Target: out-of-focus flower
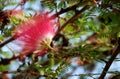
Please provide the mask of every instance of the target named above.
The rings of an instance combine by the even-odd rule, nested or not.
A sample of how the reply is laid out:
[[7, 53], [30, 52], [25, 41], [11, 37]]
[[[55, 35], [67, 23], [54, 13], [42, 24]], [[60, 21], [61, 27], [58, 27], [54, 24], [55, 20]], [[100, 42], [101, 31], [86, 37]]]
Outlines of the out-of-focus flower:
[[55, 33], [56, 33], [56, 29], [55, 28], [53, 19], [48, 16], [49, 15], [45, 13], [41, 13], [41, 14], [34, 16], [33, 17], [28, 19], [28, 20], [21, 24], [15, 29], [15, 33], [14, 38], [16, 39], [15, 41], [18, 45], [22, 47], [21, 56], [25, 56], [30, 54], [34, 52], [35, 53], [38, 55], [40, 55], [40, 56], [46, 53], [49, 48], [51, 48], [50, 45], [51, 42], [53, 37], [54, 37]]

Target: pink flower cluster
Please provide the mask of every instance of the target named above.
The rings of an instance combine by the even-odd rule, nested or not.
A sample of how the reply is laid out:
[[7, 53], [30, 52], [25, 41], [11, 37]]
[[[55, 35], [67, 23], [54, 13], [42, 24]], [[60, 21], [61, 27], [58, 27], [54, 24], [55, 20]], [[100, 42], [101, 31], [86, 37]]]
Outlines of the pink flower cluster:
[[23, 23], [20, 24], [15, 30], [15, 36], [14, 36], [16, 40], [15, 40], [18, 45], [22, 47], [21, 55], [24, 56], [28, 55], [32, 53], [37, 53], [37, 55], [41, 55], [40, 56], [46, 53], [48, 48], [50, 47], [50, 42], [51, 44], [52, 39], [54, 36], [56, 32], [56, 29], [55, 28], [53, 19], [48, 16], [49, 15], [45, 13], [41, 13], [41, 14], [31, 17], [33, 18], [28, 18], [28, 20]]

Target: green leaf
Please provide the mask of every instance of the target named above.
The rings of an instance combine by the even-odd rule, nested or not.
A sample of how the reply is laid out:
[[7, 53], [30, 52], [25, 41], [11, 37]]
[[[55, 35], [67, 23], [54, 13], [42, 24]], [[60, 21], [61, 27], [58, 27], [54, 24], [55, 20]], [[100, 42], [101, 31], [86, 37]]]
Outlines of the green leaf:
[[58, 9], [61, 9], [63, 6], [63, 2], [61, 1], [58, 5]]
[[4, 36], [0, 36], [0, 40], [3, 40], [4, 38]]
[[0, 65], [0, 72], [1, 72], [5, 71], [9, 69], [9, 65]]
[[102, 46], [104, 47], [100, 47], [99, 46], [98, 51], [102, 51], [102, 52], [106, 51], [111, 50], [111, 47], [110, 47]]

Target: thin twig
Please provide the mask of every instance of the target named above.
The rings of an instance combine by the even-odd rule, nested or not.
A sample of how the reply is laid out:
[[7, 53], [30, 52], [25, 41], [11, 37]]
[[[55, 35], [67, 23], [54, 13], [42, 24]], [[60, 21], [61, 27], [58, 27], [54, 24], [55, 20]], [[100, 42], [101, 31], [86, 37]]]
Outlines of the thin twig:
[[30, 76], [31, 75], [40, 76], [44, 77], [48, 77], [48, 75], [41, 75], [40, 73], [33, 71], [26, 70], [18, 70], [16, 71], [8, 71], [0, 72], [0, 75], [5, 74], [15, 74], [19, 73], [23, 74], [28, 73], [28, 71], [29, 71]]
[[57, 32], [56, 35], [62, 31], [66, 26], [67, 24], [72, 22], [83, 12], [88, 9], [88, 5], [85, 6], [79, 11], [76, 10], [75, 14], [67, 21], [65, 22]]
[[96, 75], [100, 75], [102, 73], [89, 73], [85, 74], [73, 74], [68, 76], [91, 76]]
[[76, 13], [72, 16], [74, 17], [72, 17], [65, 23], [64, 23], [58, 32], [62, 31], [68, 23], [72, 22], [83, 12], [87, 9], [88, 9], [88, 5], [84, 6], [80, 11], [76, 11]]
[[116, 49], [113, 53], [111, 57], [106, 64], [106, 65], [103, 70], [102, 73], [98, 79], [104, 79], [104, 78], [106, 75], [111, 65], [118, 54], [119, 54], [120, 50], [120, 38], [118, 41], [118, 45]]

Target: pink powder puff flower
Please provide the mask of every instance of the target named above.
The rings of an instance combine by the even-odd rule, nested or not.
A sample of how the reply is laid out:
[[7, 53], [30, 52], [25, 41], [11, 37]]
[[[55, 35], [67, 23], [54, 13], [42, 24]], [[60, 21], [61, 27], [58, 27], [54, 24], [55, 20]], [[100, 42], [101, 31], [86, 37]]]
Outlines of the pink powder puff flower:
[[26, 56], [32, 53], [35, 53], [40, 56], [46, 53], [49, 47], [50, 48], [51, 48], [50, 45], [51, 42], [53, 37], [55, 36], [56, 30], [54, 24], [53, 19], [48, 16], [49, 15], [45, 13], [41, 13], [41, 14], [34, 16], [31, 18], [27, 18], [29, 19], [25, 22], [19, 25], [20, 26], [15, 29], [15, 34], [14, 38], [16, 39], [15, 41], [18, 45], [22, 47], [22, 49], [20, 55], [22, 56]]

